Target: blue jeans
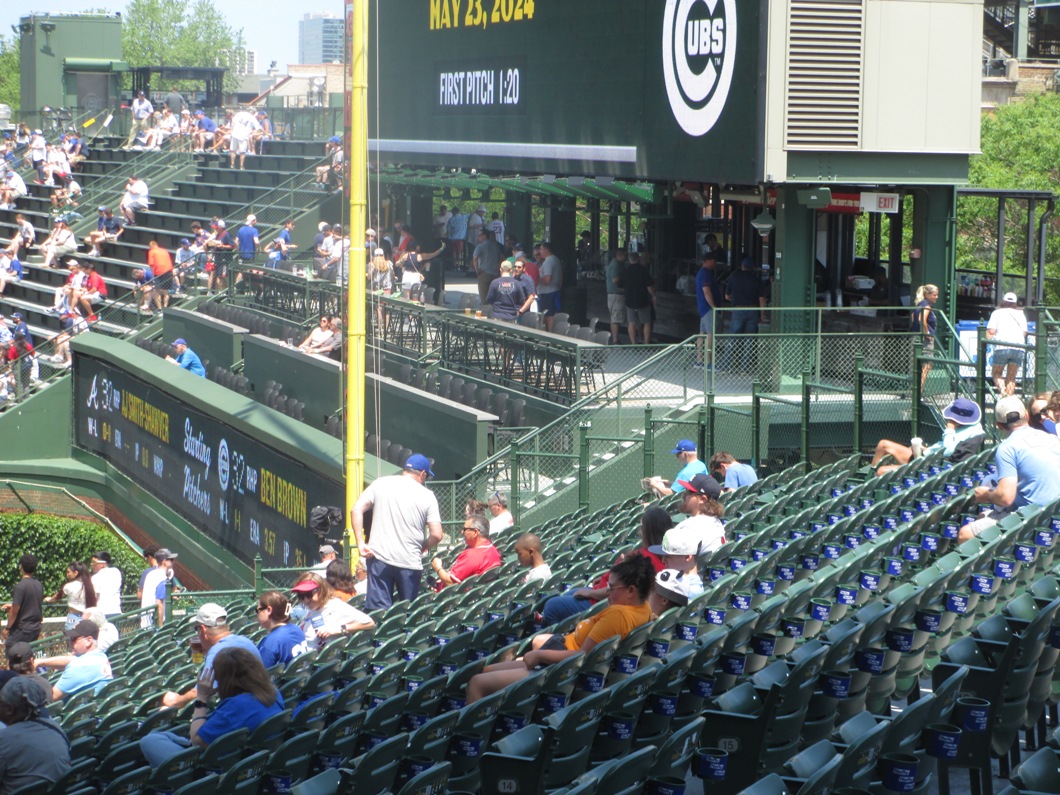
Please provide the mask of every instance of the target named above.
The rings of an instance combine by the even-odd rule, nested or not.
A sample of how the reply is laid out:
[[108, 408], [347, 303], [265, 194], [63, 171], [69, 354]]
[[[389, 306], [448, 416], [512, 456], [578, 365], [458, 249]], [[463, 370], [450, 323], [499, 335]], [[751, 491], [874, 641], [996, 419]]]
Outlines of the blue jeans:
[[405, 569], [387, 564], [375, 557], [369, 557], [366, 562], [368, 584], [365, 605], [367, 611], [389, 608], [393, 603], [393, 594], [396, 588], [399, 599], [412, 601], [419, 593], [422, 574], [420, 570]]
[[[731, 369], [740, 372], [749, 372], [751, 363], [754, 344], [753, 340], [745, 336], [731, 338], [728, 344], [730, 352], [725, 369]], [[730, 335], [754, 335], [758, 331], [759, 309], [743, 309], [733, 310], [730, 318], [729, 331]]]
[[572, 595], [574, 588], [565, 594], [553, 597], [546, 602], [542, 612], [545, 626], [551, 626], [591, 607], [592, 603], [589, 599], [578, 597]]
[[190, 741], [186, 738], [172, 732], [162, 731], [153, 731], [140, 739], [140, 747], [141, 751], [151, 767], [156, 768], [173, 756], [190, 747]]

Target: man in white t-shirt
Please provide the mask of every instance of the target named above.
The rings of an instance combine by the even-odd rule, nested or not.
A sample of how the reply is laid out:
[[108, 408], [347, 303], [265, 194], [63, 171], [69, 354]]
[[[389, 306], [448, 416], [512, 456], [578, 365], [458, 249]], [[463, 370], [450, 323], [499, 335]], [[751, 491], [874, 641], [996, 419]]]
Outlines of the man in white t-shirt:
[[[1026, 317], [1023, 310], [1018, 305], [1016, 293], [1008, 292], [1003, 297], [1001, 306], [993, 311], [987, 324], [987, 338], [996, 343], [1004, 342], [1022, 344], [1027, 343], [1028, 327]], [[991, 357], [992, 377], [1000, 395], [1013, 396], [1015, 391], [1015, 379], [1024, 361], [1026, 350], [1019, 348], [1011, 348], [994, 344]]]
[[[402, 474], [378, 478], [369, 485], [360, 496], [351, 511], [351, 521], [360, 556], [365, 561], [368, 574], [368, 588], [365, 605], [367, 611], [391, 607], [395, 589], [400, 599], [412, 601], [419, 593], [423, 567], [422, 556], [441, 541], [444, 535], [437, 498], [425, 485], [428, 478], [433, 476], [428, 457], [414, 453], [407, 460]], [[372, 521], [367, 542], [365, 538], [364, 517], [368, 509], [372, 509]]]
[[[157, 623], [160, 627], [164, 622], [164, 599], [158, 599], [159, 588], [164, 585], [169, 577], [173, 567], [173, 562], [179, 555], [165, 548], [160, 548], [154, 554], [154, 558], [157, 564], [155, 568], [148, 571], [143, 583], [140, 608], [155, 608], [157, 616]], [[154, 615], [146, 613], [141, 616], [141, 628], [150, 628], [155, 625]]]
[[439, 209], [439, 214], [434, 217], [433, 224], [436, 238], [444, 239], [447, 235], [448, 221], [452, 218], [452, 214], [444, 204]]
[[719, 499], [722, 489], [719, 483], [710, 475], [698, 474], [689, 481], [680, 481], [684, 489], [680, 510], [689, 516], [666, 533], [674, 533], [674, 539], [684, 536], [691, 539], [698, 550], [697, 557], [714, 552], [726, 542], [724, 526], [720, 520], [722, 511]]
[[261, 125], [252, 113], [244, 110], [235, 114], [232, 120], [230, 143], [230, 168], [234, 168], [236, 156], [239, 155], [240, 169], [244, 169], [246, 155], [249, 148], [249, 143], [252, 135], [262, 129]]
[[491, 538], [496, 538], [514, 525], [514, 519], [508, 507], [507, 497], [499, 492], [495, 492], [489, 497], [488, 506], [491, 517], [489, 521], [489, 532]]
[[516, 540], [514, 548], [519, 564], [529, 570], [523, 578], [524, 583], [534, 581], [547, 581], [552, 575], [551, 569], [543, 557], [543, 546], [539, 537], [535, 534], [525, 533]]
[[97, 598], [97, 607], [108, 617], [118, 615], [122, 612], [121, 605], [122, 572], [118, 569], [111, 566], [112, 559], [109, 552], [102, 550], [93, 555], [91, 562], [92, 573], [91, 579]]

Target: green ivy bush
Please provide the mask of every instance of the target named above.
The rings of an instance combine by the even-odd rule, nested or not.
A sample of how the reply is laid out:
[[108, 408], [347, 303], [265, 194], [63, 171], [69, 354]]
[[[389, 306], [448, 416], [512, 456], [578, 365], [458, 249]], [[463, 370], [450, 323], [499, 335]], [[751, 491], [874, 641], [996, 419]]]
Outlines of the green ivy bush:
[[66, 569], [70, 562], [78, 560], [88, 565], [93, 554], [104, 549], [111, 553], [113, 565], [123, 572], [123, 594], [135, 594], [141, 572], [146, 565], [141, 555], [106, 525], [87, 521], [63, 518], [39, 513], [30, 514], [0, 513], [0, 591], [8, 595], [20, 576], [19, 558], [28, 551], [40, 560], [36, 575], [43, 585], [46, 595], [53, 594], [66, 582]]

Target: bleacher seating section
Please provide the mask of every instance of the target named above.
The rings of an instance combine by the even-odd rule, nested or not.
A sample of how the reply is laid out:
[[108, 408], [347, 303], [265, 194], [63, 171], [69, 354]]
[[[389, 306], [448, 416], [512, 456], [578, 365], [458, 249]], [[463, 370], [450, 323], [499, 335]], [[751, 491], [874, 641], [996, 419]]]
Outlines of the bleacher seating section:
[[[675, 608], [620, 641], [613, 639], [468, 706], [463, 687], [483, 665], [524, 652], [546, 598], [595, 577], [637, 542], [642, 506], [636, 498], [591, 514], [576, 512], [536, 528], [554, 575], [547, 581], [524, 584], [514, 559], [483, 576], [376, 615], [377, 629], [346, 637], [272, 671], [288, 706], [306, 705], [254, 731], [223, 736], [205, 750], [191, 749], [158, 772], [145, 769], [135, 739], [152, 729], [187, 726], [187, 711], [157, 710], [161, 692], [192, 685], [197, 671], [187, 655], [188, 624], [175, 619], [157, 632], [135, 631], [110, 650], [116, 679], [97, 696], [74, 696], [56, 710], [71, 739], [75, 766], [53, 793], [80, 792], [92, 781], [106, 793], [150, 791], [164, 783], [179, 795], [263, 791], [296, 781], [293, 793], [641, 793], [688, 779], [719, 793], [816, 793], [851, 787], [863, 793], [947, 791], [952, 770], [967, 767], [988, 793], [993, 757], [1015, 792], [1056, 792], [1059, 735], [1046, 739], [1046, 715], [1055, 723], [1060, 691], [1060, 567], [1055, 559], [1060, 523], [1054, 507], [1022, 509], [973, 541], [957, 544], [954, 533], [976, 512], [970, 485], [989, 474], [992, 450], [951, 467], [934, 456], [920, 459], [875, 479], [855, 456], [809, 473], [793, 469], [726, 497], [728, 543], [700, 564], [708, 589], [684, 608]], [[255, 639], [261, 636], [249, 597], [228, 604], [234, 630]], [[600, 605], [551, 629], [565, 632]], [[1020, 731], [1032, 756], [1018, 765]], [[510, 536], [498, 543], [510, 555]]]
[[[213, 215], [226, 221], [233, 234], [243, 222], [249, 207], [280, 184], [297, 175], [306, 175], [306, 188], [292, 189], [292, 206], [307, 210], [320, 206], [330, 194], [312, 188], [312, 169], [321, 159], [324, 145], [309, 141], [266, 141], [264, 154], [248, 158], [246, 171], [227, 169], [227, 160], [206, 154], [186, 155], [185, 167], [169, 169], [176, 179], [158, 173], [159, 183], [151, 184], [151, 208], [138, 214], [137, 225], [127, 227], [118, 242], [106, 245], [100, 257], [90, 257], [82, 244], [74, 257], [80, 261], [91, 261], [108, 285], [108, 295], [102, 308], [125, 301], [133, 286], [133, 271], [145, 263], [149, 240], [154, 240], [172, 252], [179, 246], [179, 239], [189, 236], [191, 222], [198, 221], [208, 228]], [[121, 150], [121, 139], [100, 138], [93, 142], [91, 158], [83, 162], [77, 175], [85, 196], [76, 209], [86, 220], [72, 222], [80, 240], [84, 231], [95, 228], [97, 204], [117, 209], [123, 186], [112, 187], [103, 195], [97, 195], [93, 185], [112, 185], [114, 176], [150, 163], [155, 154]], [[67, 271], [43, 268], [35, 248], [21, 255], [26, 278], [8, 287], [0, 298], [0, 314], [21, 311], [34, 334], [46, 339], [59, 331], [59, 318], [45, 310], [52, 305], [54, 288], [64, 283]], [[16, 227], [15, 216], [21, 212], [35, 227], [38, 245], [51, 231], [51, 187], [32, 183], [33, 172], [24, 172], [29, 192], [13, 210], [0, 210], [0, 240], [8, 241]], [[129, 330], [123, 323], [112, 320], [95, 325], [96, 330], [119, 335]], [[278, 230], [258, 224], [262, 245]]]

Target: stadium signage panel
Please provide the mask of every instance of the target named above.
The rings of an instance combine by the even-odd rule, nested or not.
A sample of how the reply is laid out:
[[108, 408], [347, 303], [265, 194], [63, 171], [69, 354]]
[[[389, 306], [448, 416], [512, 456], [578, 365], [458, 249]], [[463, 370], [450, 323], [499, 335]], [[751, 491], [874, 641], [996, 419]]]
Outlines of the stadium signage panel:
[[760, 108], [764, 80], [759, 69], [760, 3], [741, 0], [443, 0], [406, 0], [377, 4], [379, 59], [370, 56], [370, 82], [381, 102], [369, 102], [371, 145], [385, 161], [438, 167], [485, 168], [511, 172], [536, 172], [753, 184], [758, 181], [761, 161]]
[[344, 505], [344, 492], [341, 484], [313, 471], [261, 441], [228, 426], [125, 371], [93, 357], [78, 354], [75, 375], [74, 421], [76, 446], [101, 457], [249, 565], [259, 553], [266, 567], [305, 567], [314, 561], [317, 542], [308, 526], [309, 512], [316, 505]]

